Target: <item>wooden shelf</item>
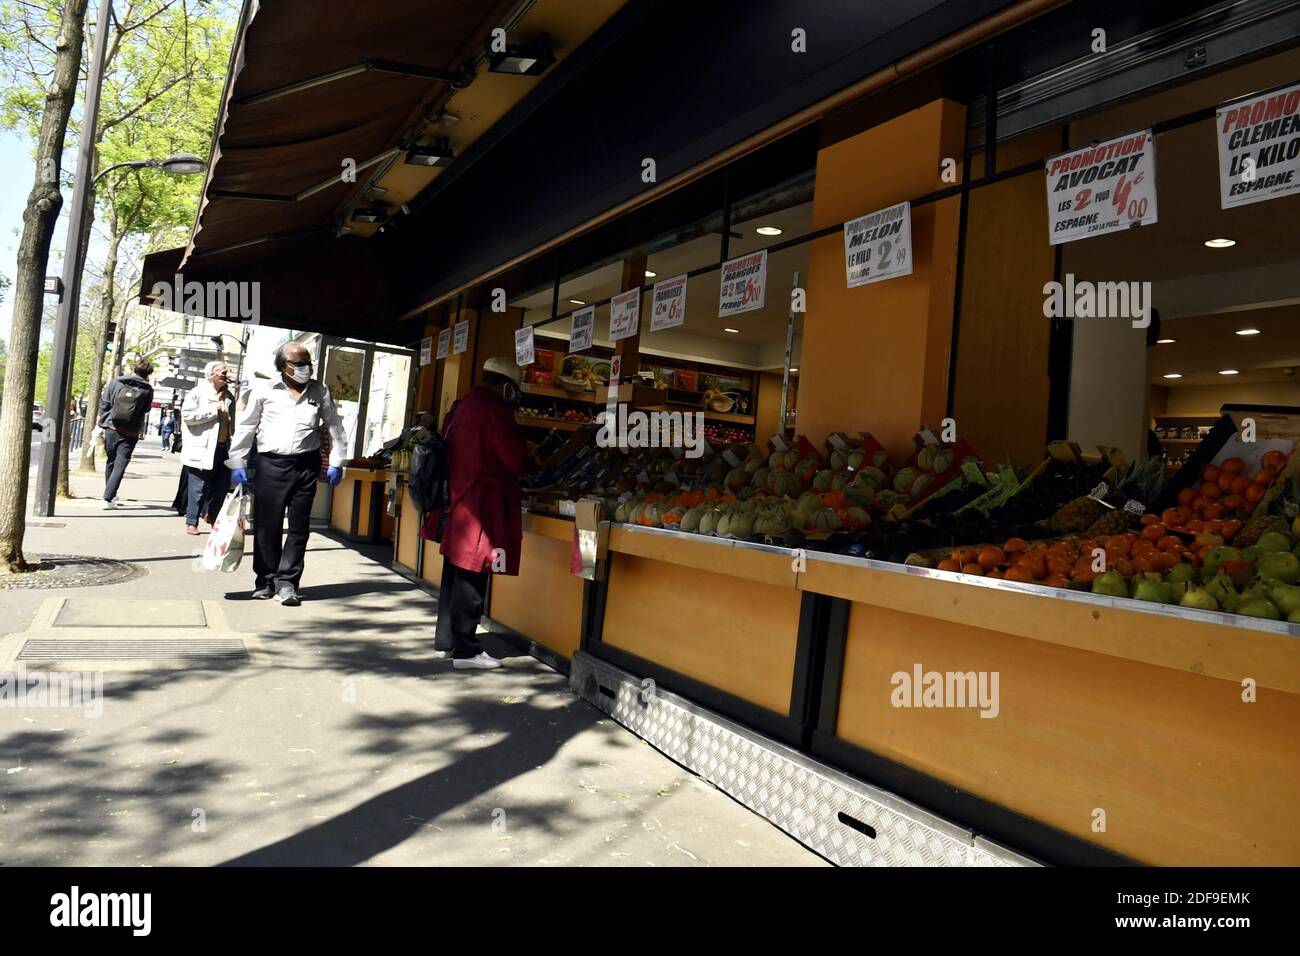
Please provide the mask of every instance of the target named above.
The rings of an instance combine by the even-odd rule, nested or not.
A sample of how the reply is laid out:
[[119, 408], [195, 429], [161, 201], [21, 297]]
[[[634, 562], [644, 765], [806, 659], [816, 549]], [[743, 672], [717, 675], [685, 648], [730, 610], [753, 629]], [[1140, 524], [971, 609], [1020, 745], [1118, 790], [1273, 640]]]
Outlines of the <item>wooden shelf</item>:
[[570, 431], [576, 431], [583, 427], [586, 423], [547, 419], [521, 415], [516, 415], [516, 422], [523, 427], [554, 429]]
[[752, 426], [755, 425], [755, 416], [730, 413], [725, 413], [709, 411], [705, 411], [704, 415], [706, 420], [740, 424]]
[[591, 392], [575, 392], [552, 386], [544, 386], [526, 383], [521, 386], [521, 394], [565, 400], [590, 404], [596, 401], [595, 395]]
[[1163, 444], [1199, 444], [1204, 440], [1203, 438], [1189, 439], [1182, 439], [1160, 438], [1159, 441]]

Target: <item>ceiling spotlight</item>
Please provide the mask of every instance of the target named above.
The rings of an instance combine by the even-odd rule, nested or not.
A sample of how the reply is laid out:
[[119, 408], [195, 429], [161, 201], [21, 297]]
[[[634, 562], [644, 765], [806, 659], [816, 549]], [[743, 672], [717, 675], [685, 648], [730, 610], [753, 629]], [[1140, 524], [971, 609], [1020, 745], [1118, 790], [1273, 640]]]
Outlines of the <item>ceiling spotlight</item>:
[[771, 226], [761, 226], [756, 229], [757, 234], [765, 236], [777, 236], [782, 234], [783, 230], [777, 227]]
[[645, 278], [653, 278], [657, 276], [656, 272], [648, 270], [645, 270]]
[[1238, 370], [1232, 369], [1227, 369], [1223, 370], [1220, 370], [1218, 374], [1223, 375], [1234, 375], [1239, 374]]
[[796, 373], [799, 371], [797, 367], [792, 367], [790, 370], [791, 373]]
[[1181, 373], [1168, 373], [1163, 375], [1164, 378], [1169, 379], [1179, 379], [1182, 377]]
[[572, 304], [580, 306], [583, 306], [587, 304], [585, 301], [576, 299], [569, 299], [568, 301]]
[[540, 36], [526, 44], [507, 46], [505, 51], [492, 54], [489, 65], [490, 71], [503, 74], [531, 76], [539, 75], [556, 61], [548, 36]]
[[454, 152], [448, 141], [444, 139], [434, 144], [422, 146], [416, 146], [407, 151], [405, 160], [406, 164], [430, 167], [444, 167], [450, 165], [454, 157]]
[[736, 334], [739, 334], [739, 330], [732, 328], [724, 328], [724, 332]]
[[1174, 344], [1177, 340], [1170, 338], [1163, 338], [1157, 340], [1157, 344]]
[[1235, 240], [1227, 238], [1217, 238], [1208, 240], [1204, 243], [1207, 247], [1216, 249], [1232, 247], [1236, 244]]
[[381, 205], [362, 206], [353, 211], [351, 218], [353, 221], [366, 223], [384, 223], [388, 218], [388, 213], [386, 208]]
[[1249, 336], [1261, 334], [1261, 330], [1254, 328], [1249, 328], [1245, 329], [1237, 330], [1235, 334], [1243, 336]]

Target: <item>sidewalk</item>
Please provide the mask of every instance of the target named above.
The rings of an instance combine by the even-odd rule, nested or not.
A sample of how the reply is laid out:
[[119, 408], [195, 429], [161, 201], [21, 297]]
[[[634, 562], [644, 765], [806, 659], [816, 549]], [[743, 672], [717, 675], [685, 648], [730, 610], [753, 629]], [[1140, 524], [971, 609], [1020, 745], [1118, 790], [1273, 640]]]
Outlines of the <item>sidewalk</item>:
[[387, 568], [386, 548], [363, 553], [324, 534], [312, 534], [299, 608], [251, 600], [251, 555], [234, 575], [195, 573], [192, 560], [205, 539], [188, 537], [170, 506], [179, 469], [178, 457], [161, 455], [155, 438], [141, 442], [122, 487], [123, 508], [100, 511], [101, 476], [72, 476], [75, 499], [27, 531], [26, 553], [94, 555], [131, 561], [147, 573], [116, 585], [42, 590], [0, 587], [0, 661], [8, 661], [51, 598], [69, 599], [58, 623], [133, 623], [142, 638], [192, 639], [204, 619], [202, 601], [213, 601], [208, 628], [219, 618], [261, 652], [237, 667], [103, 671], [103, 716], [89, 716], [81, 710], [0, 707], [0, 862], [4, 865], [356, 865], [823, 865], [823, 860], [655, 751], [570, 693], [565, 678], [528, 656], [514, 656], [495, 673], [457, 672], [431, 656], [436, 601]]

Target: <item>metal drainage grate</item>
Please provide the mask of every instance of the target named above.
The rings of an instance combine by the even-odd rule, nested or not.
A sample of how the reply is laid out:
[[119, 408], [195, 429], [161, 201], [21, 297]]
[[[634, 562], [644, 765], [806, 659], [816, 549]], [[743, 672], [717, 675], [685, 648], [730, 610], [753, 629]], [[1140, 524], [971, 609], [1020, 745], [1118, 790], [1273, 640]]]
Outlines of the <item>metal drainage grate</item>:
[[214, 639], [192, 640], [70, 639], [28, 639], [15, 659], [26, 662], [54, 662], [96, 660], [108, 661], [149, 660], [204, 661], [224, 663], [249, 661], [248, 651], [240, 639]]

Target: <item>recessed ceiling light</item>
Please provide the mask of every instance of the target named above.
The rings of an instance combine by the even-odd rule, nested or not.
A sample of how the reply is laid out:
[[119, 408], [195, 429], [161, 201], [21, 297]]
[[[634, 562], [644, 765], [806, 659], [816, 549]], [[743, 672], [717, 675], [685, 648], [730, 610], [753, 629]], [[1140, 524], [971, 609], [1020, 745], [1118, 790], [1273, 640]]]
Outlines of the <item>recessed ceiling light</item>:
[[1234, 375], [1239, 374], [1238, 370], [1232, 369], [1227, 369], [1223, 370], [1219, 370], [1219, 374], [1224, 375]]
[[1164, 378], [1169, 379], [1179, 379], [1182, 377], [1181, 373], [1168, 373], [1163, 375]]
[[1177, 340], [1170, 338], [1163, 338], [1157, 340], [1157, 344], [1174, 344]]
[[739, 334], [739, 330], [731, 328], [724, 328], [724, 332]]
[[1261, 330], [1254, 328], [1248, 328], [1246, 329], [1237, 330], [1235, 334], [1245, 336], [1261, 334]]
[[1235, 240], [1227, 238], [1215, 238], [1205, 242], [1205, 246], [1216, 249], [1232, 247], [1236, 244]]
[[648, 270], [645, 270], [645, 278], [653, 278], [657, 276], [656, 272]]
[[569, 302], [576, 305], [581, 306], [586, 305], [586, 301], [575, 299], [570, 299]]
[[777, 227], [769, 226], [761, 226], [756, 229], [757, 234], [765, 236], [776, 236], [782, 234], [783, 230]]
[[790, 370], [791, 373], [796, 373], [799, 371], [797, 367], [792, 367]]

